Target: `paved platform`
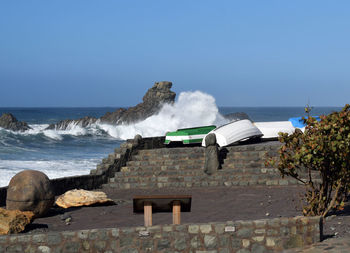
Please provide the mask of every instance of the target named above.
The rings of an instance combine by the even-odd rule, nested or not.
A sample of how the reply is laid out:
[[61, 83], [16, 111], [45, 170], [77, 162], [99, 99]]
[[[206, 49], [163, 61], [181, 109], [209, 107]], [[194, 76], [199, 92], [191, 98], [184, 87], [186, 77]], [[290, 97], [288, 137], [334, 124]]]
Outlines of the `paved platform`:
[[314, 253], [318, 252], [337, 253], [349, 253], [350, 251], [350, 235], [349, 237], [335, 238], [330, 238], [323, 241], [319, 243], [313, 245], [298, 249], [292, 249], [283, 251], [283, 252], [288, 253]]

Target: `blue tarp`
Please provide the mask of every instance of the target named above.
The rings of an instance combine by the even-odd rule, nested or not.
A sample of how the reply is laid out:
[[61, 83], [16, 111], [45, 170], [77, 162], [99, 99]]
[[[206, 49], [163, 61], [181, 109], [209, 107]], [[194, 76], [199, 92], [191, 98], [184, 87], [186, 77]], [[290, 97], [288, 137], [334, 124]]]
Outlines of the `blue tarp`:
[[[303, 117], [296, 117], [292, 118], [289, 118], [288, 122], [289, 121], [290, 121], [294, 127], [298, 128], [302, 128], [306, 126], [306, 124], [305, 124], [303, 119], [301, 118]], [[320, 117], [318, 116], [313, 116], [311, 117], [316, 118], [317, 121], [320, 121]]]

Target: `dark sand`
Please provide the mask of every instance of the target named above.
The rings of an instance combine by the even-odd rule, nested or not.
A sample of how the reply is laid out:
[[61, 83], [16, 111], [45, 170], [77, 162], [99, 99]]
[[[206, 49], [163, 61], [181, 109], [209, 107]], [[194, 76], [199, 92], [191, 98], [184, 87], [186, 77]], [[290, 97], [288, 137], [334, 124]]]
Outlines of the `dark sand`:
[[[182, 212], [181, 219], [182, 224], [187, 223], [196, 223], [219, 222], [243, 220], [251, 220], [282, 217], [292, 217], [302, 215], [300, 198], [303, 194], [304, 188], [300, 186], [243, 186], [245, 187], [218, 188], [170, 189], [138, 190], [105, 190], [109, 198], [113, 199], [118, 204], [106, 206], [95, 206], [63, 209], [58, 207], [52, 208], [46, 217], [36, 219], [33, 224], [29, 225], [25, 232], [32, 233], [102, 228], [140, 226], [144, 225], [143, 214], [134, 214], [132, 199], [134, 195], [163, 194], [188, 194], [192, 195], [192, 207], [191, 212]], [[348, 205], [345, 210], [333, 218], [327, 219], [324, 229], [326, 237], [333, 236], [336, 232], [338, 237], [350, 236], [350, 211]], [[153, 225], [172, 223], [172, 217], [171, 213], [153, 213]], [[63, 215], [67, 216], [71, 216], [72, 220], [68, 226], [62, 218]]]

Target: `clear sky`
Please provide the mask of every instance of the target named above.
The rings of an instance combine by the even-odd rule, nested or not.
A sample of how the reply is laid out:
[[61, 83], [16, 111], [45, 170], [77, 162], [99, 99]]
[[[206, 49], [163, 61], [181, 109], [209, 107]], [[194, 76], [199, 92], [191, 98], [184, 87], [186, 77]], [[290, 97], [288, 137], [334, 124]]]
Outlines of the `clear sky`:
[[342, 106], [350, 101], [350, 0], [327, 1], [315, 0], [272, 1], [266, 0], [216, 1], [194, 0], [159, 1], [75, 0], [21, 0], [0, 1], [0, 107], [19, 106], [131, 106], [140, 102], [145, 92], [156, 81], [168, 80], [173, 82], [174, 92], [201, 90], [215, 96], [218, 106], [304, 106], [309, 101], [312, 106]]

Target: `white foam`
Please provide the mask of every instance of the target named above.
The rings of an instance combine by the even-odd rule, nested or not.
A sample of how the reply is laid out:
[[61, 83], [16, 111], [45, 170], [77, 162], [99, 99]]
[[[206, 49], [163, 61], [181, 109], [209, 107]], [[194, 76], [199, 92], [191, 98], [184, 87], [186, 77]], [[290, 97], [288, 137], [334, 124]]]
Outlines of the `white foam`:
[[29, 125], [32, 129], [22, 132], [11, 132], [15, 134], [28, 135], [44, 134], [47, 137], [56, 140], [62, 140], [64, 135], [80, 136], [87, 135], [102, 135], [106, 133], [112, 137], [118, 139], [126, 139], [133, 138], [137, 133], [144, 137], [160, 136], [164, 135], [169, 131], [174, 131], [180, 128], [194, 127], [208, 125], [216, 125], [218, 126], [229, 122], [219, 112], [213, 96], [199, 91], [195, 91], [193, 92], [184, 92], [180, 93], [177, 101], [173, 104], [164, 104], [158, 114], [152, 116], [142, 121], [135, 124], [114, 126], [112, 125], [97, 123], [91, 124], [84, 128], [78, 123], [73, 122], [69, 124], [65, 130], [61, 130], [57, 129], [53, 130], [44, 130], [49, 126], [46, 124]]
[[46, 174], [50, 179], [54, 178], [72, 176], [80, 175], [89, 174], [90, 170], [95, 168], [97, 163], [101, 160], [97, 159], [82, 159], [80, 160], [64, 160], [42, 161], [29, 161], [7, 160], [0, 160], [0, 175], [1, 173], [0, 182], [0, 187], [7, 186], [10, 180], [14, 175], [23, 170], [29, 169], [38, 170]]
[[115, 138], [124, 139], [133, 138], [137, 133], [144, 137], [159, 136], [165, 135], [169, 131], [174, 131], [180, 128], [194, 127], [208, 125], [221, 125], [229, 122], [220, 114], [214, 99], [211, 95], [198, 91], [193, 92], [181, 92], [178, 99], [173, 105], [169, 104], [165, 104], [162, 108], [159, 113], [148, 118], [141, 122], [135, 124], [115, 126], [100, 124], [100, 127], [110, 135]]

